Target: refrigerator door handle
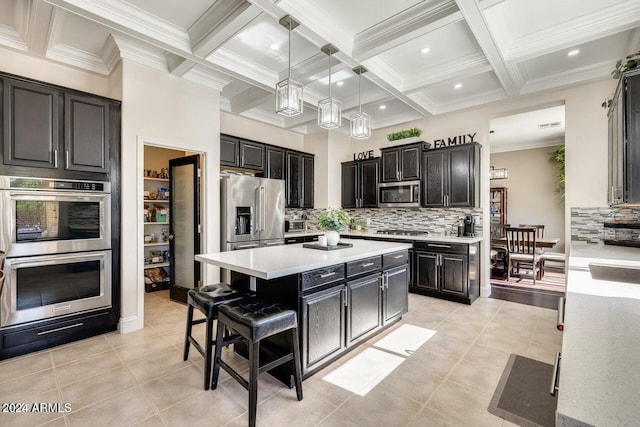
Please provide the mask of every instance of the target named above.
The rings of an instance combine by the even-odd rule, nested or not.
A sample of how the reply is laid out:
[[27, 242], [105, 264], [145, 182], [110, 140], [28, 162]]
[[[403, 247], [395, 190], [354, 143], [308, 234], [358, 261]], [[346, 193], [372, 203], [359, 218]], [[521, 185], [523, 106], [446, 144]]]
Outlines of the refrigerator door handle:
[[266, 213], [265, 192], [265, 187], [261, 185], [260, 189], [261, 197], [261, 211], [260, 215], [261, 227], [260, 231], [263, 232], [265, 231], [266, 223]]
[[[253, 234], [260, 232], [261, 228], [261, 220], [260, 216], [262, 212], [261, 207], [261, 193], [260, 191], [261, 187], [257, 187], [255, 190], [255, 206], [254, 225], [254, 229]], [[254, 238], [259, 239], [259, 236]]]

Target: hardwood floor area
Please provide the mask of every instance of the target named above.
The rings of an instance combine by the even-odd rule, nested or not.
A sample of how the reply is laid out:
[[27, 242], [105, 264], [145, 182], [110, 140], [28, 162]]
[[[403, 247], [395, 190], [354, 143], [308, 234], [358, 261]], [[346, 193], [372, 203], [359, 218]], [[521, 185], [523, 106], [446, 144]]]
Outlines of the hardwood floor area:
[[512, 277], [508, 280], [497, 277], [491, 277], [491, 298], [504, 300], [524, 304], [553, 309], [557, 309], [558, 305], [558, 298], [564, 296], [566, 288], [565, 283], [566, 276], [563, 269], [550, 268], [546, 268], [545, 273], [542, 279], [536, 281], [534, 286], [531, 275], [523, 271], [519, 277]]

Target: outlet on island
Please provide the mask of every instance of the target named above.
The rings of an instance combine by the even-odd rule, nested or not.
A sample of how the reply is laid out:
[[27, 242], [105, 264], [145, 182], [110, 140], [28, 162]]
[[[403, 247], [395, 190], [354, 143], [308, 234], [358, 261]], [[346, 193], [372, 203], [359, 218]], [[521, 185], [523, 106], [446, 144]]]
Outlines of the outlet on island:
[[371, 225], [371, 219], [372, 218], [368, 217], [366, 219], [366, 225]]

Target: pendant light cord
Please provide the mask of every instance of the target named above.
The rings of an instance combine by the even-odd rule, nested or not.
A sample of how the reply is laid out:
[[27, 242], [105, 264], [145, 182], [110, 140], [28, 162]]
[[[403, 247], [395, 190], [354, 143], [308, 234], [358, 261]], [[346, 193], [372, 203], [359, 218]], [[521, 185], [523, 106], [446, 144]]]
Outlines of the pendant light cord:
[[288, 78], [290, 84], [291, 78], [291, 20], [289, 17], [288, 28], [289, 47], [288, 52]]
[[360, 70], [359, 77], [358, 96], [359, 94], [359, 113], [362, 114], [361, 101], [361, 80], [362, 70]]
[[329, 57], [329, 93], [329, 98], [331, 98], [331, 58], [332, 54], [330, 50]]

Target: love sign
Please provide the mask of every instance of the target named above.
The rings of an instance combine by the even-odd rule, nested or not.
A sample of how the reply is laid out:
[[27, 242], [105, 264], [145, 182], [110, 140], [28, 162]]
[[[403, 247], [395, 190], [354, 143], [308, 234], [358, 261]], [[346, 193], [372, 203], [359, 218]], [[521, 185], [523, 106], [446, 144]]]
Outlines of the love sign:
[[373, 152], [373, 150], [369, 150], [369, 151], [362, 152], [353, 154], [353, 159], [354, 161], [359, 160], [364, 160], [369, 159], [374, 157]]

